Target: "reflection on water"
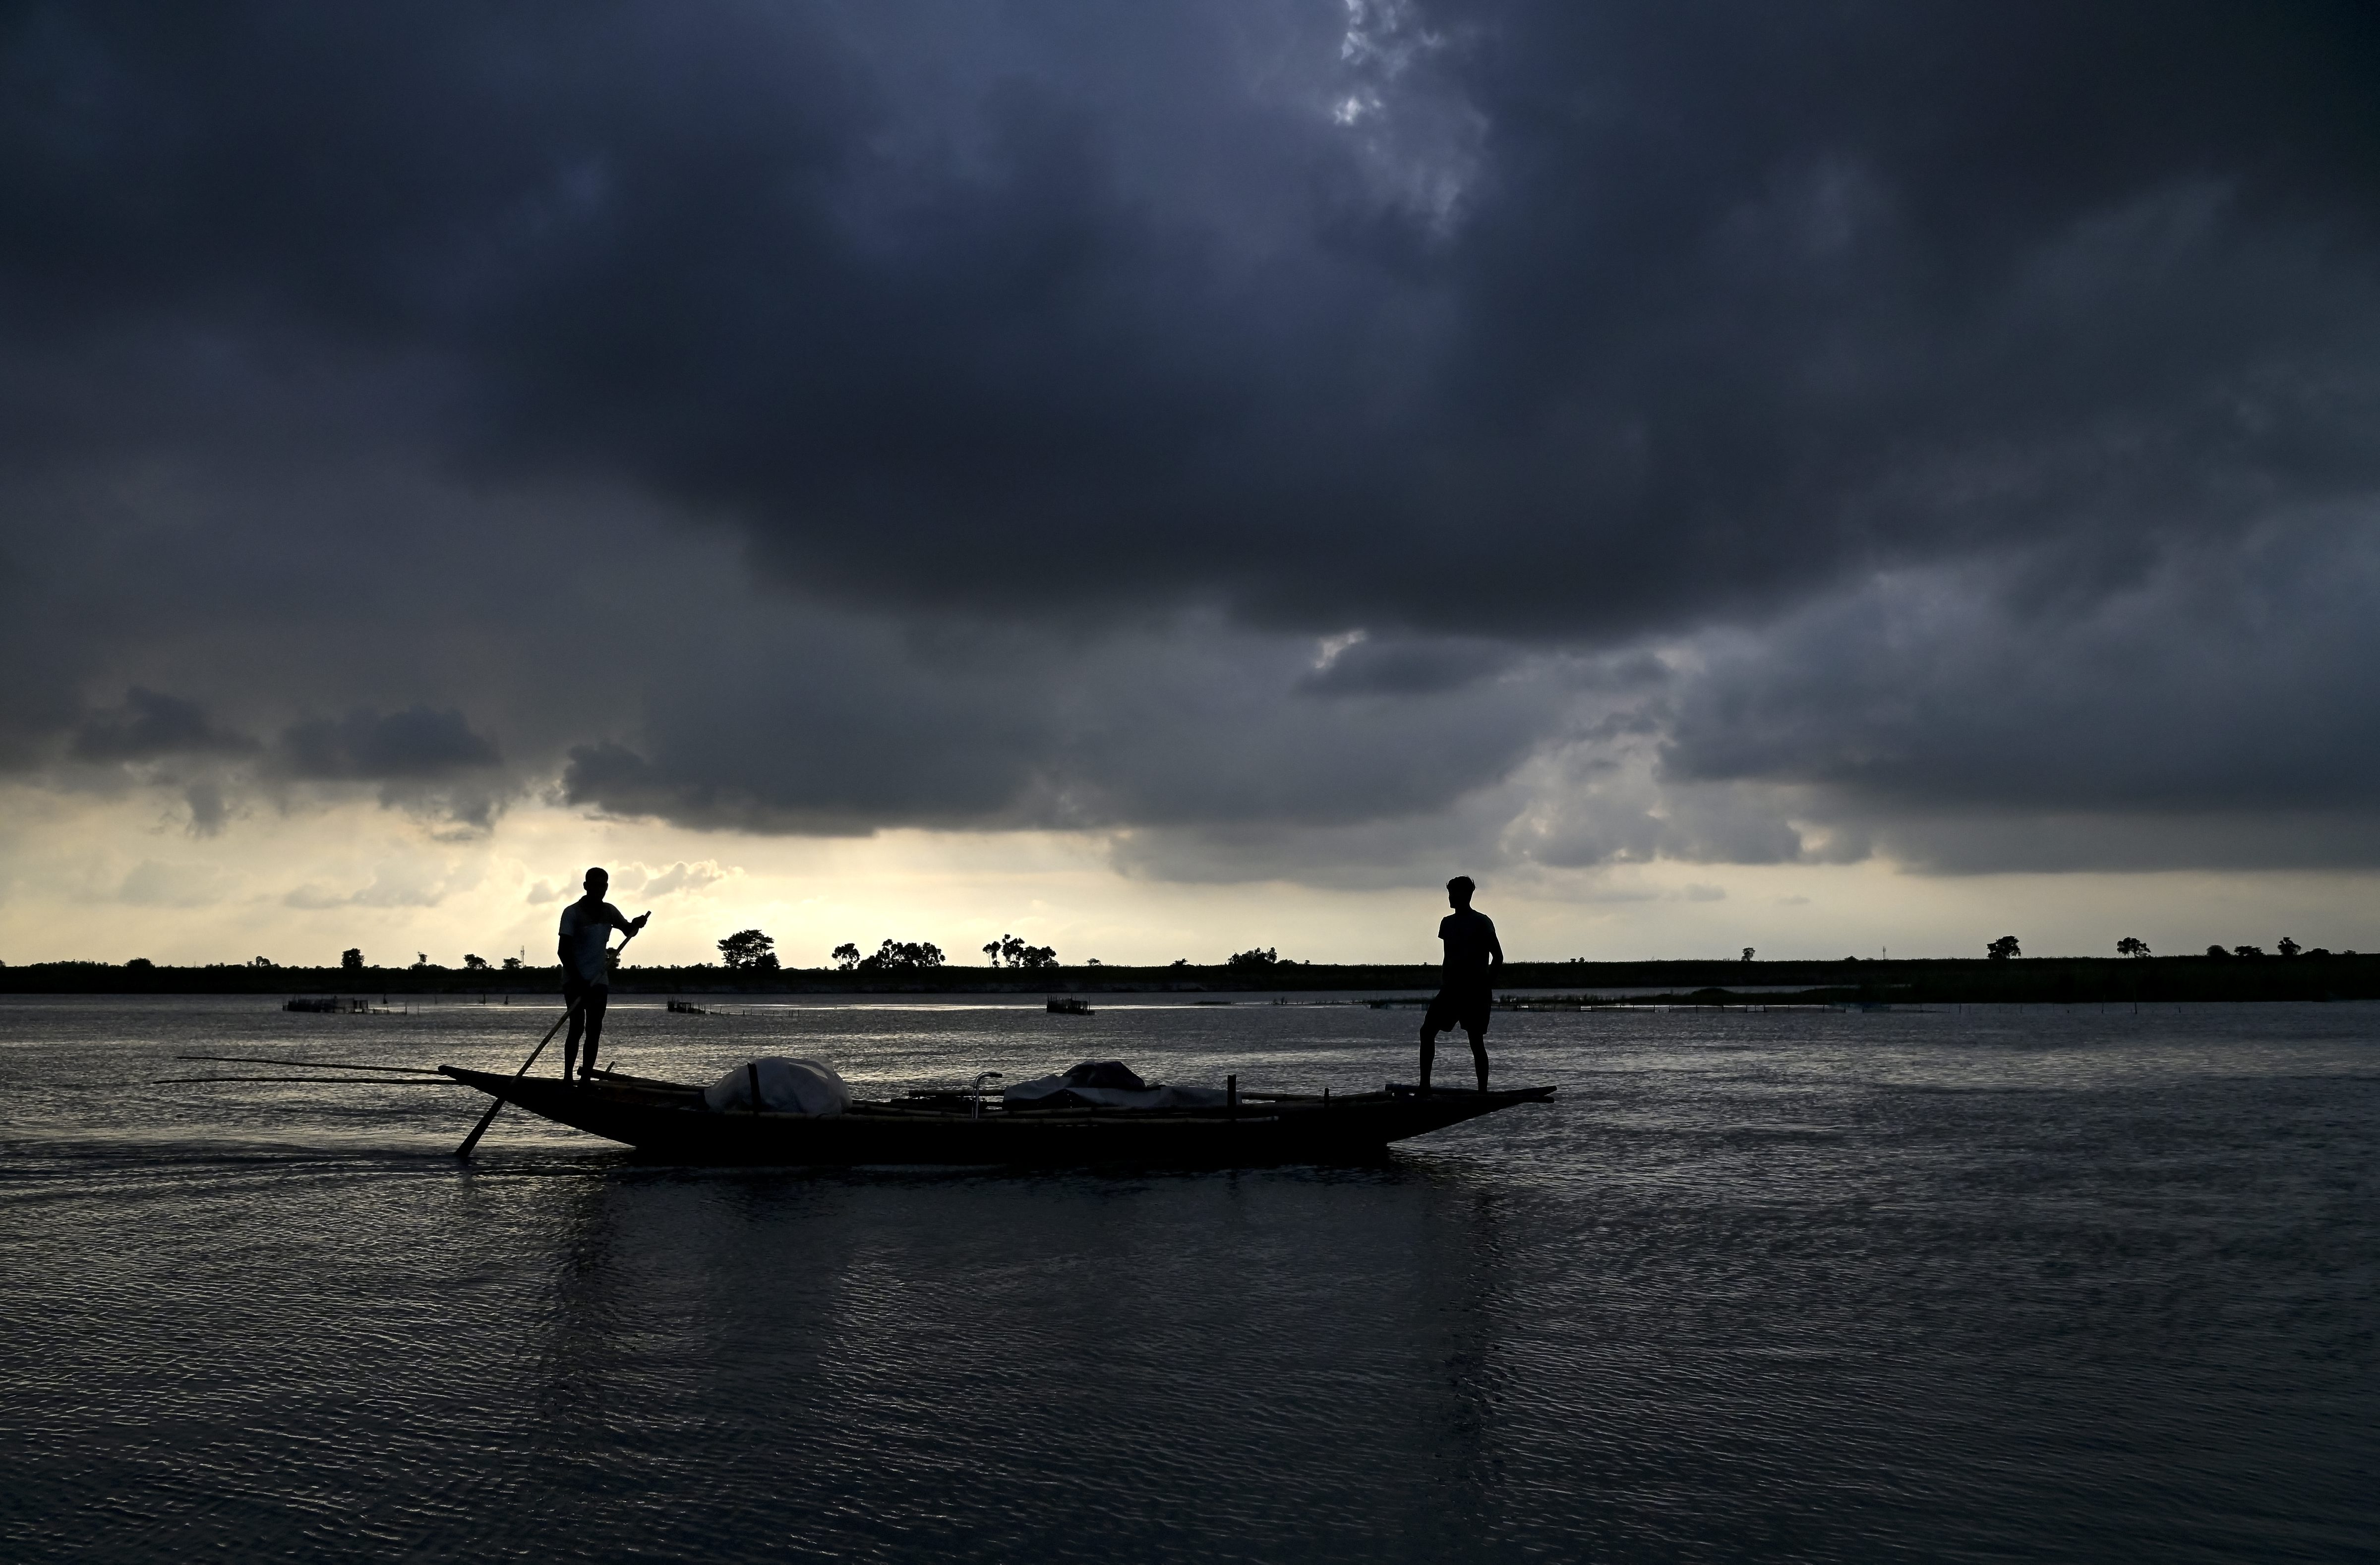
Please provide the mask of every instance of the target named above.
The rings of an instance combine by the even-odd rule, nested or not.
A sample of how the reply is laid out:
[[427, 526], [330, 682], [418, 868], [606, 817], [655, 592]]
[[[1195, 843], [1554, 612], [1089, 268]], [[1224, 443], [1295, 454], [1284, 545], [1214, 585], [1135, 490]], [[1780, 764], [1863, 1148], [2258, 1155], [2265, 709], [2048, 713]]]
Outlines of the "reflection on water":
[[[184, 1051], [516, 1063], [546, 1017], [462, 1006], [396, 1018], [289, 1017], [249, 1001], [0, 1003], [0, 1554], [13, 1559], [144, 1559], [196, 1553], [323, 1558], [1354, 1559], [2369, 1557], [2375, 1506], [2374, 1129], [2380, 1127], [2379, 1007], [2204, 1008], [2138, 1017], [2048, 1010], [1861, 1015], [1578, 1014], [1499, 1018], [1499, 1073], [1563, 1084], [1563, 1098], [1416, 1142], [1382, 1169], [1154, 1175], [678, 1171], [508, 1114], [468, 1171], [449, 1157], [478, 1100], [440, 1087], [141, 1086]], [[1171, 1080], [1351, 1088], [1407, 1069], [1406, 1017], [1354, 1008], [1167, 1008], [1061, 1019], [1022, 1008], [768, 1008], [693, 1019], [623, 1006], [615, 1024], [626, 1068], [699, 1080], [754, 1052], [818, 1053], [873, 1091], [1116, 1057]]]

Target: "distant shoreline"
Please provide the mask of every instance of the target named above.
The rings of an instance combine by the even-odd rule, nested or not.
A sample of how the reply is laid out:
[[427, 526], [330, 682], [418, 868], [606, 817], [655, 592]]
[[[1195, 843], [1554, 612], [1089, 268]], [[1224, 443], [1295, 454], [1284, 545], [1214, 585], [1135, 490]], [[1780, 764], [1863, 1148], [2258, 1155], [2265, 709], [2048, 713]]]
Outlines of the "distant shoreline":
[[[2305, 954], [2293, 957], [1964, 958], [1759, 962], [1701, 961], [1512, 963], [1498, 975], [1499, 990], [1548, 990], [1587, 998], [1612, 990], [1685, 1001], [1937, 1003], [2352, 1000], [2380, 998], [2380, 955]], [[812, 968], [736, 973], [713, 964], [626, 967], [613, 981], [621, 995], [835, 995], [1257, 994], [1434, 990], [1439, 976], [1436, 965], [1283, 964], [1269, 967], [1094, 965], [1028, 969], [948, 966], [882, 974]], [[0, 994], [183, 994], [551, 996], [559, 991], [559, 969], [264, 967], [225, 964], [188, 967], [69, 962], [0, 966]]]

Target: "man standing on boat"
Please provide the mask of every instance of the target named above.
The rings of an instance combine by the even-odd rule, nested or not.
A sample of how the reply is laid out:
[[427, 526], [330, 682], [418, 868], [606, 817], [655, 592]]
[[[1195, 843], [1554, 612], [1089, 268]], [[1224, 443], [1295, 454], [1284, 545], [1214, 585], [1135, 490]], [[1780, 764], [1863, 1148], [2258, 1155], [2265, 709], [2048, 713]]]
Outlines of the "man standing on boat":
[[585, 897], [565, 908], [560, 920], [558, 949], [569, 1020], [565, 1054], [565, 1080], [573, 1078], [583, 1032], [586, 1060], [581, 1079], [592, 1080], [608, 996], [607, 953], [610, 932], [615, 928], [632, 936], [646, 925], [650, 913], [630, 921], [604, 899], [608, 887], [608, 871], [591, 867], [584, 878]]
[[1490, 1067], [1485, 1043], [1493, 1001], [1493, 975], [1505, 960], [1492, 921], [1470, 906], [1476, 887], [1471, 878], [1459, 876], [1447, 883], [1449, 901], [1454, 911], [1442, 919], [1438, 932], [1444, 949], [1441, 990], [1431, 1001], [1420, 1030], [1420, 1089], [1429, 1091], [1439, 1034], [1459, 1026], [1468, 1034], [1479, 1090], [1487, 1092]]

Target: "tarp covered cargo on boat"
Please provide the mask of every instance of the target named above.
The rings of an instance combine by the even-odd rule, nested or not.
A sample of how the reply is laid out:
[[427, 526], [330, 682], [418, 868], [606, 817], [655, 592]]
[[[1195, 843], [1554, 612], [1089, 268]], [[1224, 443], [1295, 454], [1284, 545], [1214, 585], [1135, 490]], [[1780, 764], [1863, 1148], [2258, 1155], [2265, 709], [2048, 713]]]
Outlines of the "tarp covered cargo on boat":
[[1120, 1062], [1086, 1062], [1064, 1073], [1007, 1086], [1002, 1095], [1004, 1105], [1021, 1108], [1089, 1107], [1130, 1109], [1224, 1108], [1229, 1095], [1221, 1089], [1148, 1084]]
[[813, 1060], [771, 1057], [734, 1068], [703, 1091], [704, 1101], [712, 1111], [751, 1110], [756, 1078], [762, 1110], [810, 1114], [834, 1114], [845, 1111], [853, 1101], [847, 1086], [832, 1069]]

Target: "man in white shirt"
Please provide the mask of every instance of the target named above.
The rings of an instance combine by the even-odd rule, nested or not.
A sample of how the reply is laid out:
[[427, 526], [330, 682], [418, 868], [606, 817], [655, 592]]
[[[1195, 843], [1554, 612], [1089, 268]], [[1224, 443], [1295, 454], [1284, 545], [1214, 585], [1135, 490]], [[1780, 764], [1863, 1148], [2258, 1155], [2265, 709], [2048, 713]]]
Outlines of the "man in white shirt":
[[581, 1079], [591, 1080], [608, 998], [607, 952], [610, 933], [614, 928], [632, 935], [645, 927], [650, 913], [630, 921], [604, 899], [608, 887], [608, 872], [600, 867], [588, 869], [584, 880], [586, 895], [565, 909], [560, 919], [558, 949], [569, 1020], [565, 1054], [565, 1080], [574, 1076], [582, 1033], [585, 1040], [585, 1066]]

